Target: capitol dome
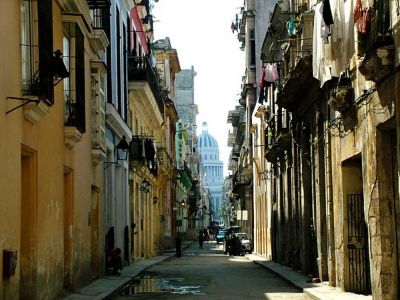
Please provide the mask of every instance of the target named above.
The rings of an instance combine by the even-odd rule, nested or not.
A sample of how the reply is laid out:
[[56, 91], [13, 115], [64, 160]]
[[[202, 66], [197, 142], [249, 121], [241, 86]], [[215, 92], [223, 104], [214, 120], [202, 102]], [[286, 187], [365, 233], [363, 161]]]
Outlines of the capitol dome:
[[208, 133], [208, 129], [207, 124], [206, 122], [203, 122], [202, 127], [202, 133], [199, 135], [198, 140], [198, 144], [201, 149], [208, 148], [212, 148], [218, 150], [218, 144], [216, 139]]
[[202, 132], [198, 138], [198, 143], [200, 163], [200, 173], [204, 187], [209, 191], [210, 205], [214, 214], [214, 220], [220, 220], [221, 216], [221, 207], [223, 199], [223, 162], [219, 158], [219, 149], [217, 140], [208, 133], [207, 123], [203, 121], [202, 128]]

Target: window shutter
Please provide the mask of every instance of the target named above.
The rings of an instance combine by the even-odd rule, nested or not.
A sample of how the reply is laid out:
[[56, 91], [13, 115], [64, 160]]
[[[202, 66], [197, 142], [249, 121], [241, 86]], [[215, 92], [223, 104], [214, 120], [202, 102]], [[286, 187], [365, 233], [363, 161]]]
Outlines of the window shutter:
[[75, 76], [76, 80], [76, 119], [77, 117], [76, 125], [77, 129], [82, 133], [84, 133], [86, 129], [85, 122], [85, 82], [84, 47], [84, 36], [77, 24], [75, 29], [76, 33], [76, 46], [75, 50], [76, 64], [76, 72]]
[[128, 99], [127, 94], [128, 96], [128, 85], [127, 87], [128, 80], [127, 71], [128, 73], [127, 64], [127, 50], [128, 52], [127, 43], [127, 32], [125, 26], [123, 26], [123, 53], [123, 70], [124, 74], [123, 79], [124, 80], [123, 85], [124, 90], [123, 91], [124, 96], [123, 99], [123, 118], [126, 122], [127, 121]]
[[39, 40], [39, 97], [46, 100], [51, 103], [54, 103], [54, 97], [53, 78], [51, 70], [51, 66], [50, 61], [53, 55], [53, 39], [52, 0], [39, 0], [38, 3], [38, 18]]

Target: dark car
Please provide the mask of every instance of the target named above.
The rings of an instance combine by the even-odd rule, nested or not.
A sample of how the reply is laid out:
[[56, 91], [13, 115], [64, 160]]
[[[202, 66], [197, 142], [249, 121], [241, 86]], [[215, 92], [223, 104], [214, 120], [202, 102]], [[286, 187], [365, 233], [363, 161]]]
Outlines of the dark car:
[[219, 231], [216, 237], [216, 242], [218, 243], [223, 242], [226, 236], [226, 230], [219, 230]]
[[233, 247], [232, 239], [235, 233], [241, 232], [240, 231], [241, 227], [236, 225], [234, 226], [232, 226], [226, 229], [225, 237], [224, 241], [223, 250], [225, 254], [230, 253], [233, 255], [237, 255], [236, 254], [232, 254], [237, 252], [235, 249], [237, 248], [235, 247]]

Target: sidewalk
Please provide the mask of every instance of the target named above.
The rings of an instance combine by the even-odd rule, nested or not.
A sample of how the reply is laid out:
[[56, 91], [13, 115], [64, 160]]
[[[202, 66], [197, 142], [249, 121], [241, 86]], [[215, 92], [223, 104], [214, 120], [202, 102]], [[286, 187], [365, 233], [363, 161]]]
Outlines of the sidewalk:
[[310, 279], [303, 274], [293, 270], [290, 267], [284, 266], [275, 262], [267, 260], [266, 258], [259, 256], [255, 254], [249, 254], [251, 255], [246, 255], [251, 261], [268, 269], [284, 279], [302, 290], [306, 294], [311, 298], [317, 300], [372, 300], [372, 296], [366, 296], [352, 293], [344, 292], [341, 289], [329, 286], [324, 283], [306, 283]]
[[[159, 263], [171, 257], [175, 256], [175, 251], [171, 252], [170, 251], [161, 256], [157, 256], [146, 259], [142, 259], [136, 261], [130, 265], [123, 268], [120, 276], [109, 276], [105, 275], [93, 281], [88, 285], [79, 289], [71, 294], [59, 299], [77, 300], [94, 299], [98, 299], [98, 300], [107, 298], [107, 297], [127, 283], [133, 278], [139, 275], [141, 272], [155, 264]], [[190, 246], [194, 242], [190, 241], [185, 241], [182, 245], [182, 250], [183, 250]]]

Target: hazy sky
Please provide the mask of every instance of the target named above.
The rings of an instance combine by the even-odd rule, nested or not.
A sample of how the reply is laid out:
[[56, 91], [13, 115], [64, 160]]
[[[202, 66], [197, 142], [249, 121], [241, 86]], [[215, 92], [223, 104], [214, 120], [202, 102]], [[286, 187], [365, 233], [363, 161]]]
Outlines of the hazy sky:
[[230, 28], [232, 22], [243, 4], [243, 0], [216, 0], [210, 1], [188, 0], [160, 0], [154, 4], [153, 12], [154, 18], [154, 35], [156, 40], [169, 37], [173, 48], [177, 50], [182, 69], [189, 69], [193, 65], [197, 75], [195, 79], [195, 101], [199, 108], [199, 113], [197, 117], [198, 132], [200, 135], [203, 121], [207, 121], [209, 133], [217, 139], [220, 150], [220, 158], [224, 164], [224, 174], [228, 175], [227, 162], [230, 150], [227, 146], [227, 134], [231, 125], [227, 123], [228, 110], [233, 110], [238, 103], [239, 95], [241, 88], [241, 78], [244, 73], [244, 53], [239, 49], [240, 44], [237, 38], [237, 31], [233, 34]]

